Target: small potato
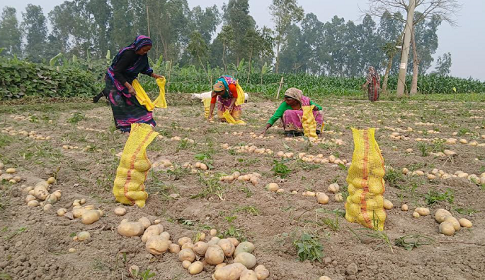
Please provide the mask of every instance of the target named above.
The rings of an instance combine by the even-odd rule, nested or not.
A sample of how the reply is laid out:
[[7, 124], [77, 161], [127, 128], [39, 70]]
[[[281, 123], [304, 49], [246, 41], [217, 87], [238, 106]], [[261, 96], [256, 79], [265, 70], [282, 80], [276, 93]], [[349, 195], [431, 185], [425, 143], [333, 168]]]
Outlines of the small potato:
[[246, 266], [246, 268], [250, 269], [254, 267], [256, 264], [256, 257], [250, 253], [245, 252], [241, 252], [235, 257], [234, 262], [237, 263], [241, 263]]
[[401, 207], [401, 210], [404, 211], [408, 211], [409, 208], [407, 204], [403, 204]]
[[193, 263], [188, 267], [189, 274], [194, 275], [199, 273], [203, 270], [204, 266], [202, 262], [198, 261], [197, 261]]
[[420, 214], [418, 212], [414, 211], [413, 214], [414, 219], [415, 218], [419, 218], [420, 216]]
[[170, 240], [170, 234], [167, 232], [162, 232], [160, 235], [161, 237], [165, 239]]
[[128, 222], [127, 220], [123, 220], [119, 226], [118, 226], [117, 230], [120, 235], [129, 237], [134, 236], [139, 236], [143, 234], [145, 228], [144, 227], [140, 222]]
[[36, 197], [32, 195], [31, 196], [30, 194], [26, 196], [25, 201], [26, 202], [28, 203], [30, 201], [36, 200]]
[[384, 199], [384, 208], [387, 210], [389, 210], [393, 208], [393, 206], [392, 202], [386, 199]]
[[191, 262], [187, 260], [186, 260], [182, 262], [182, 266], [186, 269], [188, 269], [188, 268], [191, 264]]
[[198, 242], [196, 242], [193, 246], [193, 250], [196, 254], [200, 256], [204, 256], [209, 246], [206, 242], [200, 241]]
[[237, 263], [233, 263], [220, 268], [214, 271], [213, 278], [215, 280], [236, 280], [240, 279], [242, 272], [246, 270], [246, 268], [243, 264]]
[[193, 250], [194, 244], [192, 242], [188, 242], [184, 244], [183, 244], [181, 248], [184, 249], [189, 249]]
[[339, 192], [339, 185], [337, 183], [333, 183], [328, 186], [328, 191], [332, 193], [334, 193], [334, 194]]
[[35, 207], [39, 206], [39, 202], [36, 200], [32, 200], [30, 201], [26, 204], [30, 207]]
[[29, 194], [30, 191], [33, 190], [33, 187], [29, 186], [30, 187], [26, 187], [22, 189], [22, 194]]
[[317, 192], [316, 194], [316, 198], [319, 204], [327, 204], [329, 202], [329, 198], [325, 193], [321, 192]]
[[99, 220], [100, 218], [100, 213], [96, 210], [89, 210], [85, 212], [84, 212], [81, 218], [81, 222], [84, 224], [91, 224]]
[[56, 211], [58, 212], [56, 212], [58, 216], [63, 216], [67, 213], [67, 209], [63, 208], [61, 208]]
[[420, 216], [426, 216], [430, 214], [430, 212], [429, 208], [421, 207], [419, 207], [414, 210], [418, 213], [419, 213]]
[[447, 217], [452, 215], [448, 210], [442, 209], [438, 209], [435, 214], [435, 219], [438, 223], [442, 223], [445, 219]]
[[327, 276], [322, 276], [318, 279], [321, 280], [331, 280], [331, 278]]
[[343, 196], [342, 193], [339, 193], [335, 194], [335, 198], [334, 196], [335, 201], [340, 202], [344, 201], [343, 200]]
[[12, 174], [16, 173], [16, 169], [14, 168], [9, 168], [4, 171], [8, 174]]
[[234, 245], [230, 240], [226, 239], [222, 239], [218, 242], [218, 246], [224, 251], [224, 255], [227, 257], [228, 257], [232, 256], [235, 250], [235, 246]]
[[236, 238], [230, 237], [231, 238], [226, 238], [231, 241], [236, 248], [239, 244], [240, 243]]
[[219, 246], [215, 245], [212, 245], [208, 247], [205, 254], [205, 260], [206, 260], [208, 264], [215, 265], [222, 263], [224, 260], [224, 256], [225, 258], [224, 252]]
[[44, 204], [43, 210], [45, 211], [49, 211], [53, 209], [53, 208], [52, 204], [46, 204], [45, 206]]
[[456, 218], [451, 216], [447, 216], [444, 221], [444, 222], [448, 222], [448, 223], [452, 224], [455, 230], [455, 231], [459, 231], [461, 227], [460, 223], [459, 222]]
[[50, 177], [47, 179], [47, 183], [49, 184], [53, 184], [57, 181], [56, 180], [54, 177]]
[[45, 201], [46, 203], [53, 204], [57, 202], [58, 201], [58, 197], [53, 194], [49, 194], [46, 198]]
[[452, 224], [448, 222], [442, 222], [439, 227], [439, 232], [445, 235], [449, 236], [453, 236], [455, 232], [455, 228], [454, 228], [453, 224]]
[[152, 254], [155, 255], [160, 255], [164, 253], [168, 250], [169, 246], [168, 240], [164, 239], [163, 239], [159, 236], [154, 235], [149, 238], [146, 243], [146, 250]]
[[79, 232], [76, 236], [78, 241], [82, 241], [86, 240], [90, 238], [90, 233], [86, 231], [83, 231]]
[[210, 235], [213, 236], [217, 235], [217, 230], [215, 229], [211, 229], [210, 231]]
[[467, 228], [471, 228], [472, 226], [472, 222], [465, 218], [461, 218], [460, 220], [459, 218], [459, 222], [461, 226]]
[[56, 190], [56, 191], [52, 193], [55, 197], [57, 197], [58, 200], [61, 198], [62, 194], [60, 190]]
[[190, 243], [193, 241], [188, 237], [183, 237], [178, 239], [178, 243], [181, 247], [182, 246], [186, 243]]
[[127, 210], [123, 207], [117, 207], [114, 209], [114, 213], [119, 216], [122, 216], [126, 214]]
[[151, 224], [151, 223], [149, 219], [145, 217], [143, 217], [139, 219], [138, 222], [140, 222], [144, 227], [146, 230]]
[[147, 242], [150, 237], [155, 236], [159, 236], [163, 231], [163, 226], [159, 224], [155, 225], [152, 225], [150, 226], [145, 230], [143, 235], [141, 239], [143, 243], [144, 242]]
[[178, 254], [181, 250], [180, 246], [177, 244], [170, 244], [169, 247], [169, 252], [172, 253], [176, 253]]
[[184, 249], [180, 251], [178, 255], [180, 261], [189, 260], [187, 261], [193, 262], [195, 260], [196, 256], [194, 252], [190, 249]]
[[269, 183], [266, 187], [267, 190], [274, 192], [276, 192], [279, 188], [278, 184], [274, 183]]
[[269, 277], [269, 272], [265, 267], [264, 265], [258, 265], [254, 270], [256, 274], [258, 280], [263, 280]]
[[254, 270], [245, 270], [241, 273], [240, 280], [258, 280], [257, 275]]

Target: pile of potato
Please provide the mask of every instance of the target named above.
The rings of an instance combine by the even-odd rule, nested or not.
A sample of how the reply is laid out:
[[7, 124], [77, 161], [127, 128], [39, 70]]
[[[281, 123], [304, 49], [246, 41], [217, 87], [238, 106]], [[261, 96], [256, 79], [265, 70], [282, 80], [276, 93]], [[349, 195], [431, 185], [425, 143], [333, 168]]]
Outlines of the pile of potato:
[[51, 138], [51, 136], [43, 136], [37, 133], [36, 131], [32, 131], [28, 132], [24, 130], [16, 130], [12, 127], [8, 127], [1, 130], [2, 133], [7, 134], [13, 136], [23, 136], [28, 137], [34, 140], [50, 140]]
[[439, 232], [443, 234], [448, 236], [452, 236], [463, 227], [467, 228], [471, 228], [472, 227], [472, 223], [467, 219], [463, 218], [459, 219], [459, 220], [452, 216], [452, 214], [448, 211], [444, 209], [438, 209], [435, 213], [435, 219], [439, 224], [440, 222], [439, 228]]
[[242, 146], [236, 146], [232, 147], [227, 143], [223, 143], [222, 145], [221, 143], [221, 148], [228, 150], [233, 150], [237, 153], [250, 153], [261, 154], [261, 155], [265, 154], [272, 155], [274, 151], [270, 149], [260, 148], [250, 143], [250, 144]]
[[17, 171], [16, 170], [15, 168], [8, 168], [5, 170], [5, 174], [3, 174], [3, 168], [5, 167], [3, 163], [1, 161], [0, 164], [0, 181], [7, 181], [10, 183], [14, 183], [12, 184], [18, 183], [22, 181], [22, 177], [15, 175]]
[[421, 170], [418, 170], [411, 172], [406, 168], [403, 168], [402, 173], [405, 175], [410, 174], [416, 176], [425, 176], [430, 180], [441, 179], [446, 180], [452, 178], [465, 178], [469, 180], [471, 182], [477, 184], [485, 184], [485, 172], [483, 173], [479, 176], [475, 174], [469, 174], [462, 171], [457, 171], [452, 174], [445, 172], [446, 171], [436, 169], [436, 168], [429, 172], [425, 172]]
[[261, 174], [255, 172], [248, 174], [242, 175], [237, 171], [232, 174], [233, 175], [224, 176], [220, 177], [220, 181], [230, 183], [236, 180], [243, 182], [251, 182], [254, 186], [258, 185], [261, 179]]
[[90, 205], [82, 206], [86, 203], [85, 199], [77, 199], [72, 203], [73, 208], [71, 212], [64, 208], [57, 209], [57, 215], [62, 217], [63, 216], [73, 219], [80, 218], [82, 223], [87, 225], [95, 222], [99, 220], [104, 214], [102, 210], [95, 209], [94, 205]]
[[26, 194], [25, 200], [28, 206], [32, 207], [43, 206], [44, 211], [48, 211], [52, 209], [54, 204], [61, 198], [62, 194], [60, 190], [57, 190], [51, 193], [49, 193], [52, 183], [53, 185], [56, 181], [54, 177], [50, 177], [47, 181], [40, 181], [33, 187], [29, 186], [22, 189], [22, 193]]

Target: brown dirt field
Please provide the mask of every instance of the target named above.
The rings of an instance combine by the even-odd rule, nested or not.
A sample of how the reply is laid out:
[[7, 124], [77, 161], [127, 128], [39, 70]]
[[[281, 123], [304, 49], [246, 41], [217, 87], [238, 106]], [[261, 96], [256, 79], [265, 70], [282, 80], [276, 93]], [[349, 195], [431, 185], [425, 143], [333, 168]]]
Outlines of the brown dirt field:
[[[172, 168], [152, 168], [146, 182], [149, 197], [145, 208], [126, 206], [127, 214], [119, 218], [112, 211], [118, 206], [111, 192], [121, 152], [127, 137], [114, 130], [111, 111], [105, 104], [73, 103], [34, 103], [23, 105], [0, 105], [0, 160], [4, 163], [3, 175], [8, 167], [15, 167], [22, 181], [18, 183], [1, 182], [0, 201], [0, 279], [130, 279], [128, 267], [136, 265], [155, 274], [152, 279], [211, 279], [214, 268], [208, 265], [202, 273], [192, 276], [182, 267], [175, 254], [167, 253], [157, 257], [148, 253], [139, 237], [121, 237], [116, 229], [122, 219], [136, 220], [146, 215], [151, 221], [159, 219], [174, 242], [183, 235], [193, 238], [199, 233], [214, 228], [224, 235], [233, 235], [254, 243], [257, 262], [269, 268], [271, 280], [286, 279], [316, 280], [325, 274], [332, 279], [485, 279], [485, 186], [464, 178], [434, 179], [400, 172], [404, 168], [431, 173], [434, 168], [450, 174], [460, 171], [479, 176], [485, 172], [485, 111], [483, 103], [461, 102], [426, 102], [404, 101], [370, 103], [354, 100], [330, 98], [316, 101], [323, 106], [326, 126], [322, 144], [312, 144], [302, 138], [285, 139], [280, 128], [271, 128], [263, 139], [250, 135], [254, 131], [257, 136], [277, 106], [277, 102], [253, 98], [243, 108], [247, 126], [233, 126], [223, 123], [210, 123], [204, 120], [202, 104], [183, 96], [169, 96], [169, 109], [155, 111], [156, 129], [161, 136], [153, 141], [146, 152], [152, 163], [167, 159], [173, 164]], [[346, 196], [346, 166], [327, 163], [308, 163], [296, 158], [283, 162], [291, 170], [283, 180], [272, 172], [276, 155], [237, 152], [220, 146], [226, 142], [230, 147], [249, 145], [272, 150], [275, 154], [279, 151], [336, 157], [351, 162], [353, 145], [350, 127], [377, 127], [376, 139], [382, 151], [387, 171], [385, 197], [394, 203], [394, 209], [388, 210], [384, 233], [379, 233], [348, 222], [341, 215], [344, 211], [344, 202], [335, 202], [331, 194], [329, 204], [319, 205], [315, 198], [302, 196], [303, 190], [326, 192], [329, 184], [337, 181]], [[54, 174], [58, 177], [51, 190], [62, 190], [62, 197], [49, 212], [40, 207], [27, 207], [22, 189]], [[74, 199], [83, 199], [105, 212], [100, 220], [90, 225], [56, 215], [56, 210], [63, 207], [71, 210]], [[433, 216], [437, 208], [447, 208], [457, 218], [465, 217], [474, 223], [471, 229], [462, 229], [451, 237], [440, 234]], [[311, 234], [323, 245], [322, 261], [299, 261], [293, 242], [305, 232]], [[247, 182], [219, 182], [218, 177], [235, 171], [245, 174], [258, 171], [262, 176], [257, 186]], [[432, 242], [409, 251], [394, 244], [399, 237], [413, 234], [429, 238]], [[414, 208], [426, 205], [433, 193], [439, 200], [430, 206], [431, 216], [412, 218]], [[211, 166], [209, 172], [198, 171], [193, 173], [181, 166], [187, 162], [193, 163], [203, 161]], [[89, 231], [92, 237], [85, 242], [73, 241], [74, 234], [84, 230]], [[265, 185], [276, 181], [286, 192], [274, 193], [266, 190]], [[33, 131], [49, 140], [37, 140], [20, 134]], [[468, 144], [448, 144], [439, 139], [466, 139]], [[446, 149], [453, 150], [458, 154], [451, 157], [435, 154]], [[409, 204], [410, 211], [401, 211], [401, 203]], [[397, 140], [391, 137], [393, 132], [403, 139]], [[171, 140], [176, 135], [183, 140]], [[78, 148], [65, 149], [64, 145]]]

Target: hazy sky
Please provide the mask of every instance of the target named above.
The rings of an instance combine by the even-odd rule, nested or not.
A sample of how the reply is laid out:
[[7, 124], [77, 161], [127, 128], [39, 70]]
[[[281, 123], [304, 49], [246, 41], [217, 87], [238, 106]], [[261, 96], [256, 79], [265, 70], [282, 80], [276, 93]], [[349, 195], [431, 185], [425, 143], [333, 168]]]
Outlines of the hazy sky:
[[[451, 27], [447, 23], [443, 23], [438, 30], [439, 42], [439, 47], [434, 57], [436, 58], [447, 52], [451, 52], [452, 58], [451, 75], [466, 78], [471, 77], [485, 81], [485, 36], [484, 34], [485, 22], [483, 15], [485, 11], [485, 0], [463, 0], [458, 2], [460, 2], [463, 6], [456, 19], [458, 23], [458, 27]], [[335, 15], [356, 22], [361, 22], [362, 13], [361, 10], [365, 10], [368, 5], [368, 0], [298, 0], [299, 4], [303, 7], [306, 13], [313, 13], [317, 15], [320, 21], [325, 22], [329, 20]], [[250, 8], [250, 13], [254, 18], [260, 27], [264, 25], [272, 27], [271, 17], [268, 8], [272, 1], [270, 0], [249, 0]], [[7, 6], [12, 6], [16, 8], [18, 12], [24, 11], [25, 7], [29, 3], [42, 6], [46, 15], [55, 6], [63, 2], [62, 0], [34, 0], [22, 1], [0, 0], [0, 8]], [[207, 6], [211, 6], [215, 4], [219, 7], [228, 0], [188, 0], [190, 7], [199, 5], [203, 7]]]

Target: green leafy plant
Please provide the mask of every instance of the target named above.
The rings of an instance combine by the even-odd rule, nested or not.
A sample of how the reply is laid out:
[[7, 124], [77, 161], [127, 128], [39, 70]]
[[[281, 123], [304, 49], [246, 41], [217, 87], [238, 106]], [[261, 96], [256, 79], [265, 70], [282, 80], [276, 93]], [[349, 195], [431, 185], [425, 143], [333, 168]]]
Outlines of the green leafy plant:
[[274, 164], [272, 170], [273, 171], [275, 176], [278, 176], [282, 178], [286, 178], [289, 174], [291, 171], [284, 163], [284, 161], [279, 162], [281, 161], [274, 160], [273, 162]]
[[321, 262], [323, 255], [323, 246], [317, 238], [312, 235], [307, 233], [303, 233], [298, 240], [294, 240], [293, 243], [297, 251], [298, 260], [303, 261], [308, 260], [313, 261], [317, 261]]
[[430, 237], [422, 235], [416, 234], [412, 234], [414, 235], [407, 235], [397, 238], [394, 243], [397, 246], [405, 248], [407, 250], [414, 250], [412, 249], [417, 248], [420, 246], [426, 245], [430, 245], [434, 243], [434, 239]]
[[451, 204], [454, 202], [454, 194], [452, 190], [448, 189], [444, 192], [440, 192], [436, 190], [431, 190], [426, 194], [425, 194], [424, 198], [427, 205], [432, 205], [438, 202], [445, 201]]

